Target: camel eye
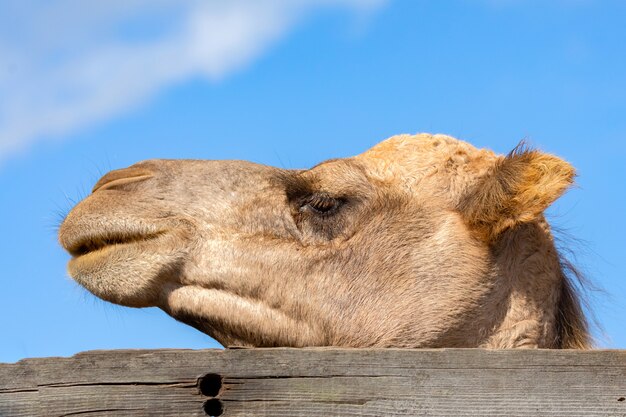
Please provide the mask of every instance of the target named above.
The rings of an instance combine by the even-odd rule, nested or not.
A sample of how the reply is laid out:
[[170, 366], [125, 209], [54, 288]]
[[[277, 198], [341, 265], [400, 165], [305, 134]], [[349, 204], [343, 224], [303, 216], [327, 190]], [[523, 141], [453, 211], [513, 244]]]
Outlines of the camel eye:
[[328, 196], [328, 195], [319, 194], [311, 196], [304, 201], [300, 208], [300, 212], [308, 212], [320, 215], [329, 215], [335, 212], [342, 204], [342, 200]]

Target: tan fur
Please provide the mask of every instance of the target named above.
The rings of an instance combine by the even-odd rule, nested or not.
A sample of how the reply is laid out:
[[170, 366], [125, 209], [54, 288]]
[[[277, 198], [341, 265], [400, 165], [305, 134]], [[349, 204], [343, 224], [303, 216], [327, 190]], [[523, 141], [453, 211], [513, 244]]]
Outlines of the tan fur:
[[591, 345], [578, 297], [566, 275], [542, 212], [569, 187], [575, 174], [570, 165], [555, 156], [520, 148], [504, 158], [445, 135], [394, 136], [357, 157], [327, 161], [308, 170], [290, 171], [239, 161], [152, 160], [106, 174], [94, 188], [94, 192], [71, 211], [58, 231], [61, 244], [73, 255], [68, 268], [75, 280], [97, 296], [115, 303], [135, 307], [158, 306], [174, 317], [213, 336], [224, 345], [283, 346], [557, 348], [586, 348]]

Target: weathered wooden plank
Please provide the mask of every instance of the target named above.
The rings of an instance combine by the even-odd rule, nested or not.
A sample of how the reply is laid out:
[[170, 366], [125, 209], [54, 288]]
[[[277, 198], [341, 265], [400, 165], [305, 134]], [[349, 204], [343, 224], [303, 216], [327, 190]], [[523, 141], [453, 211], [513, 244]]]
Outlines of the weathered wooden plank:
[[36, 367], [37, 359], [31, 359], [28, 363], [24, 361], [13, 364], [0, 364], [0, 416], [23, 417], [30, 417], [39, 415], [38, 401], [39, 397], [36, 376]]
[[46, 416], [58, 416], [70, 413], [79, 414], [96, 414], [93, 410], [99, 410], [97, 415], [126, 416], [144, 415], [157, 416], [201, 416], [206, 415], [202, 410], [202, 405], [205, 400], [202, 396], [198, 395], [195, 380], [187, 383], [175, 384], [153, 384], [149, 385], [135, 384], [103, 385], [98, 384], [88, 385], [43, 387], [41, 391], [39, 413]]
[[[98, 351], [82, 353], [69, 358], [26, 359], [15, 364], [0, 364], [0, 416], [69, 416], [76, 415], [121, 416], [204, 416], [203, 404], [215, 414], [221, 408], [224, 416], [264, 415], [281, 416], [339, 415], [354, 416], [453, 415], [626, 416], [626, 351], [599, 351], [517, 350], [492, 351], [468, 349], [417, 350], [383, 349], [355, 350], [322, 348], [318, 349], [274, 349], [115, 351]], [[198, 378], [213, 373], [213, 379], [207, 377], [203, 395], [196, 385]]]

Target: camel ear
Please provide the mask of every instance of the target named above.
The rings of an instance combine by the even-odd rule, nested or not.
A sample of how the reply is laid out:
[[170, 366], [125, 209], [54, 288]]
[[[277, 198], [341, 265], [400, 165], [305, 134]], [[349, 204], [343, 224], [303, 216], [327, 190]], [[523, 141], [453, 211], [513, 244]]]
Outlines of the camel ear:
[[532, 221], [542, 214], [544, 210], [565, 192], [573, 182], [575, 175], [575, 170], [570, 164], [555, 156], [534, 150], [529, 150], [522, 144], [506, 156], [500, 159], [478, 182], [461, 202], [459, 208], [467, 223], [484, 239], [490, 242], [496, 239], [503, 231], [520, 223]]

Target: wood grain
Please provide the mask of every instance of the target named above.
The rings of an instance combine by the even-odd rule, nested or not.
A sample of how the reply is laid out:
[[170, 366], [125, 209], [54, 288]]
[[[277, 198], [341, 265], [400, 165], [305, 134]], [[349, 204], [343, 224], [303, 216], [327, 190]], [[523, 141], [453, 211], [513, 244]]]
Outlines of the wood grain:
[[[26, 359], [14, 364], [0, 364], [0, 416], [206, 416], [203, 406], [208, 399], [210, 409], [223, 408], [223, 416], [495, 416], [626, 416], [626, 351], [501, 350], [457, 349], [423, 350], [381, 349], [279, 349], [91, 351], [68, 358], [46, 358]], [[216, 397], [204, 396], [197, 386], [198, 379], [207, 374], [217, 374], [202, 388]]]

